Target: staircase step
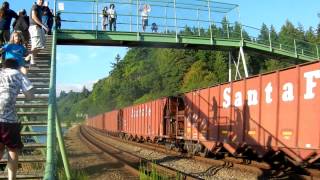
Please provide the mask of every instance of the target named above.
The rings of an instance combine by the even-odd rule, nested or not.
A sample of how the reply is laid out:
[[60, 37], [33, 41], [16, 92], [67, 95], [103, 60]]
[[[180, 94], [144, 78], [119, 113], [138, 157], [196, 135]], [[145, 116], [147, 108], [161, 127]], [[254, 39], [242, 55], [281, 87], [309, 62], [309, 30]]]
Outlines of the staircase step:
[[[36, 157], [38, 156], [19, 156], [19, 163], [22, 162], [26, 163], [27, 162], [45, 162], [46, 159], [44, 157], [40, 156]], [[0, 163], [7, 163], [8, 159], [2, 159], [1, 158]]]
[[42, 69], [31, 67], [28, 72], [28, 74], [35, 73], [50, 73], [50, 68], [42, 68]]
[[[48, 95], [49, 93], [49, 89], [47, 88], [35, 88], [33, 92], [35, 95]], [[23, 95], [22, 92], [21, 95]]]
[[48, 96], [41, 96], [37, 95], [32, 99], [30, 100], [26, 99], [24, 95], [18, 95], [17, 100], [18, 101], [47, 101], [48, 100]]
[[20, 133], [22, 137], [23, 136], [46, 136], [47, 134], [46, 130], [45, 132], [30, 132], [24, 131]]
[[46, 148], [46, 144], [38, 143], [24, 143], [24, 148], [22, 149], [40, 148]]
[[49, 94], [49, 89], [35, 89], [34, 94]]
[[47, 59], [46, 60], [40, 59], [36, 60], [38, 59], [35, 59], [35, 63], [38, 64], [42, 64], [51, 65], [51, 61]]
[[16, 108], [47, 108], [48, 106], [48, 104], [16, 104]]
[[32, 84], [34, 87], [35, 88], [49, 88], [49, 82], [32, 82]]
[[39, 84], [33, 83], [34, 88], [38, 89], [43, 88], [47, 88], [48, 89], [49, 88], [49, 84]]
[[21, 121], [21, 125], [36, 125], [40, 126], [41, 125], [46, 126], [47, 125], [47, 121]]
[[48, 112], [46, 111], [41, 111], [37, 112], [17, 112], [17, 115], [20, 116], [43, 116], [48, 114]]
[[32, 82], [49, 82], [50, 81], [50, 77], [29, 77], [28, 79]]
[[[43, 177], [43, 171], [33, 172], [19, 172], [18, 170], [17, 174], [16, 179], [42, 179]], [[0, 172], [0, 179], [7, 179], [7, 172]]]
[[49, 61], [45, 61], [42, 59], [38, 61], [36, 59], [35, 62], [35, 66], [41, 68], [48, 68], [52, 65], [51, 64]]
[[29, 73], [27, 74], [28, 78], [37, 77], [41, 77], [46, 78], [50, 77], [50, 74], [48, 73]]

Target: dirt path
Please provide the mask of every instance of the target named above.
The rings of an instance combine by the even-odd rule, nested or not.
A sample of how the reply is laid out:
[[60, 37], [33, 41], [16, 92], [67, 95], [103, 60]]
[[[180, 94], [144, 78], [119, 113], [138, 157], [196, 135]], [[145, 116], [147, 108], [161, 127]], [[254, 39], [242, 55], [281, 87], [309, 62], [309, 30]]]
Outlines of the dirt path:
[[79, 124], [69, 129], [65, 137], [65, 141], [71, 167], [74, 171], [76, 169], [84, 172], [88, 175], [90, 180], [116, 180], [129, 179], [122, 174], [126, 174], [119, 166], [118, 163], [111, 160], [106, 157], [102, 151], [98, 150], [92, 150], [84, 143], [80, 140], [79, 131]]

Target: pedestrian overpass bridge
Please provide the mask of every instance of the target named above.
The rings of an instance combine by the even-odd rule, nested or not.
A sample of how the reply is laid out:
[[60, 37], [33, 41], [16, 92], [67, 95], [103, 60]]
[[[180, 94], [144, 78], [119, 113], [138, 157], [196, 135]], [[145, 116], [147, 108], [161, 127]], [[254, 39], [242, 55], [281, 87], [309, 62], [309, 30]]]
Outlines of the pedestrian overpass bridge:
[[[180, 0], [111, 0], [116, 7], [117, 13], [117, 31], [101, 31], [101, 11], [104, 6], [109, 5], [110, 1], [102, 0], [55, 0], [55, 10], [61, 14], [62, 22], [62, 29], [53, 31], [53, 35], [48, 37], [47, 49], [42, 51], [36, 58], [37, 68], [31, 68], [28, 75], [36, 88], [36, 98], [32, 101], [27, 101], [24, 96], [19, 95], [17, 107], [18, 115], [23, 126], [22, 134], [27, 151], [23, 151], [20, 162], [25, 170], [19, 171], [17, 178], [42, 179], [56, 179], [57, 169], [56, 160], [61, 154], [67, 179], [71, 178], [67, 157], [64, 146], [56, 101], [56, 45], [109, 46], [140, 47], [172, 48], [216, 50], [231, 52], [239, 52], [237, 68], [241, 59], [245, 68], [246, 64], [244, 53], [254, 53], [268, 56], [278, 59], [290, 59], [308, 61], [319, 60], [319, 52], [318, 45], [298, 39], [286, 38], [280, 42], [271, 30], [263, 31], [257, 28], [243, 25], [240, 20], [239, 9], [238, 5], [207, 0], [194, 0], [190, 1]], [[141, 8], [145, 4], [149, 4], [151, 8], [148, 19], [150, 23], [155, 22], [159, 27], [157, 32], [151, 32], [149, 26], [144, 33], [141, 27]], [[40, 132], [35, 130], [34, 126], [42, 126], [47, 129]], [[39, 136], [45, 137], [45, 142], [39, 141]], [[7, 177], [5, 171], [0, 177]], [[265, 36], [259, 36], [262, 31]]]
[[306, 48], [295, 46], [293, 40], [292, 46], [288, 46], [280, 44], [276, 46], [271, 43], [268, 45], [264, 43], [250, 39], [240, 38], [235, 38], [211, 37], [188, 35], [163, 34], [159, 33], [131, 32], [115, 32], [103, 31], [81, 30], [61, 30], [57, 32], [57, 45], [83, 45], [106, 46], [142, 47], [165, 48], [199, 49], [208, 50], [231, 51], [239, 50], [240, 47], [251, 52], [268, 55], [268, 56], [277, 58], [298, 59], [308, 61], [313, 61], [318, 59], [318, 55], [316, 46], [314, 46], [314, 52]]

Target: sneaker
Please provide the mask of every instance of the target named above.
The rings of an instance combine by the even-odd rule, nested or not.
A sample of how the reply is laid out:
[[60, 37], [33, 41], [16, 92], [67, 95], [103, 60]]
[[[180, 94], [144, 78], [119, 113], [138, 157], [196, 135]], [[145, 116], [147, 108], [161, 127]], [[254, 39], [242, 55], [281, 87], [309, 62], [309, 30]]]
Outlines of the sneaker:
[[35, 65], [34, 59], [31, 59], [30, 61], [30, 65]]
[[25, 61], [30, 61], [31, 59], [31, 54], [29, 54], [29, 55], [25, 57]]

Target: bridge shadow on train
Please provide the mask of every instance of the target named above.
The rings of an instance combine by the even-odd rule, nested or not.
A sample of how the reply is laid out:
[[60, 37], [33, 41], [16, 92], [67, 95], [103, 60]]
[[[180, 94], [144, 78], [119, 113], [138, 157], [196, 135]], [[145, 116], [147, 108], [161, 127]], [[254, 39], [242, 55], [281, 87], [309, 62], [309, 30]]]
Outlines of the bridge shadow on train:
[[[243, 159], [243, 164], [250, 164], [252, 160], [263, 161], [267, 162], [273, 170], [277, 170], [276, 174], [281, 177], [283, 172], [286, 175], [292, 171], [292, 169], [282, 165], [292, 164], [287, 157], [285, 157], [283, 152], [279, 151], [274, 151], [274, 145], [276, 145], [285, 148], [295, 155], [295, 152], [294, 152], [264, 127], [256, 120], [251, 117], [250, 111], [250, 107], [247, 100], [244, 101], [244, 105], [240, 108], [233, 106], [231, 106], [227, 109], [220, 106], [215, 95], [209, 103], [208, 98], [200, 96], [200, 92], [197, 99], [198, 103], [194, 104], [195, 100], [186, 96], [182, 96], [185, 106], [185, 116], [190, 119], [192, 128], [196, 128], [198, 135], [197, 139], [203, 142], [208, 141], [213, 141], [217, 143], [210, 149], [210, 156], [217, 158], [220, 154], [229, 155], [234, 157]], [[258, 179], [265, 179], [265, 177], [273, 177], [272, 171], [268, 170], [263, 170], [263, 174]], [[203, 112], [203, 108], [198, 108], [204, 103], [209, 108], [209, 112]], [[215, 167], [213, 173], [220, 169]], [[199, 139], [199, 137], [203, 137], [205, 139]], [[193, 131], [190, 136], [193, 137]], [[184, 123], [188, 123], [188, 119]]]

